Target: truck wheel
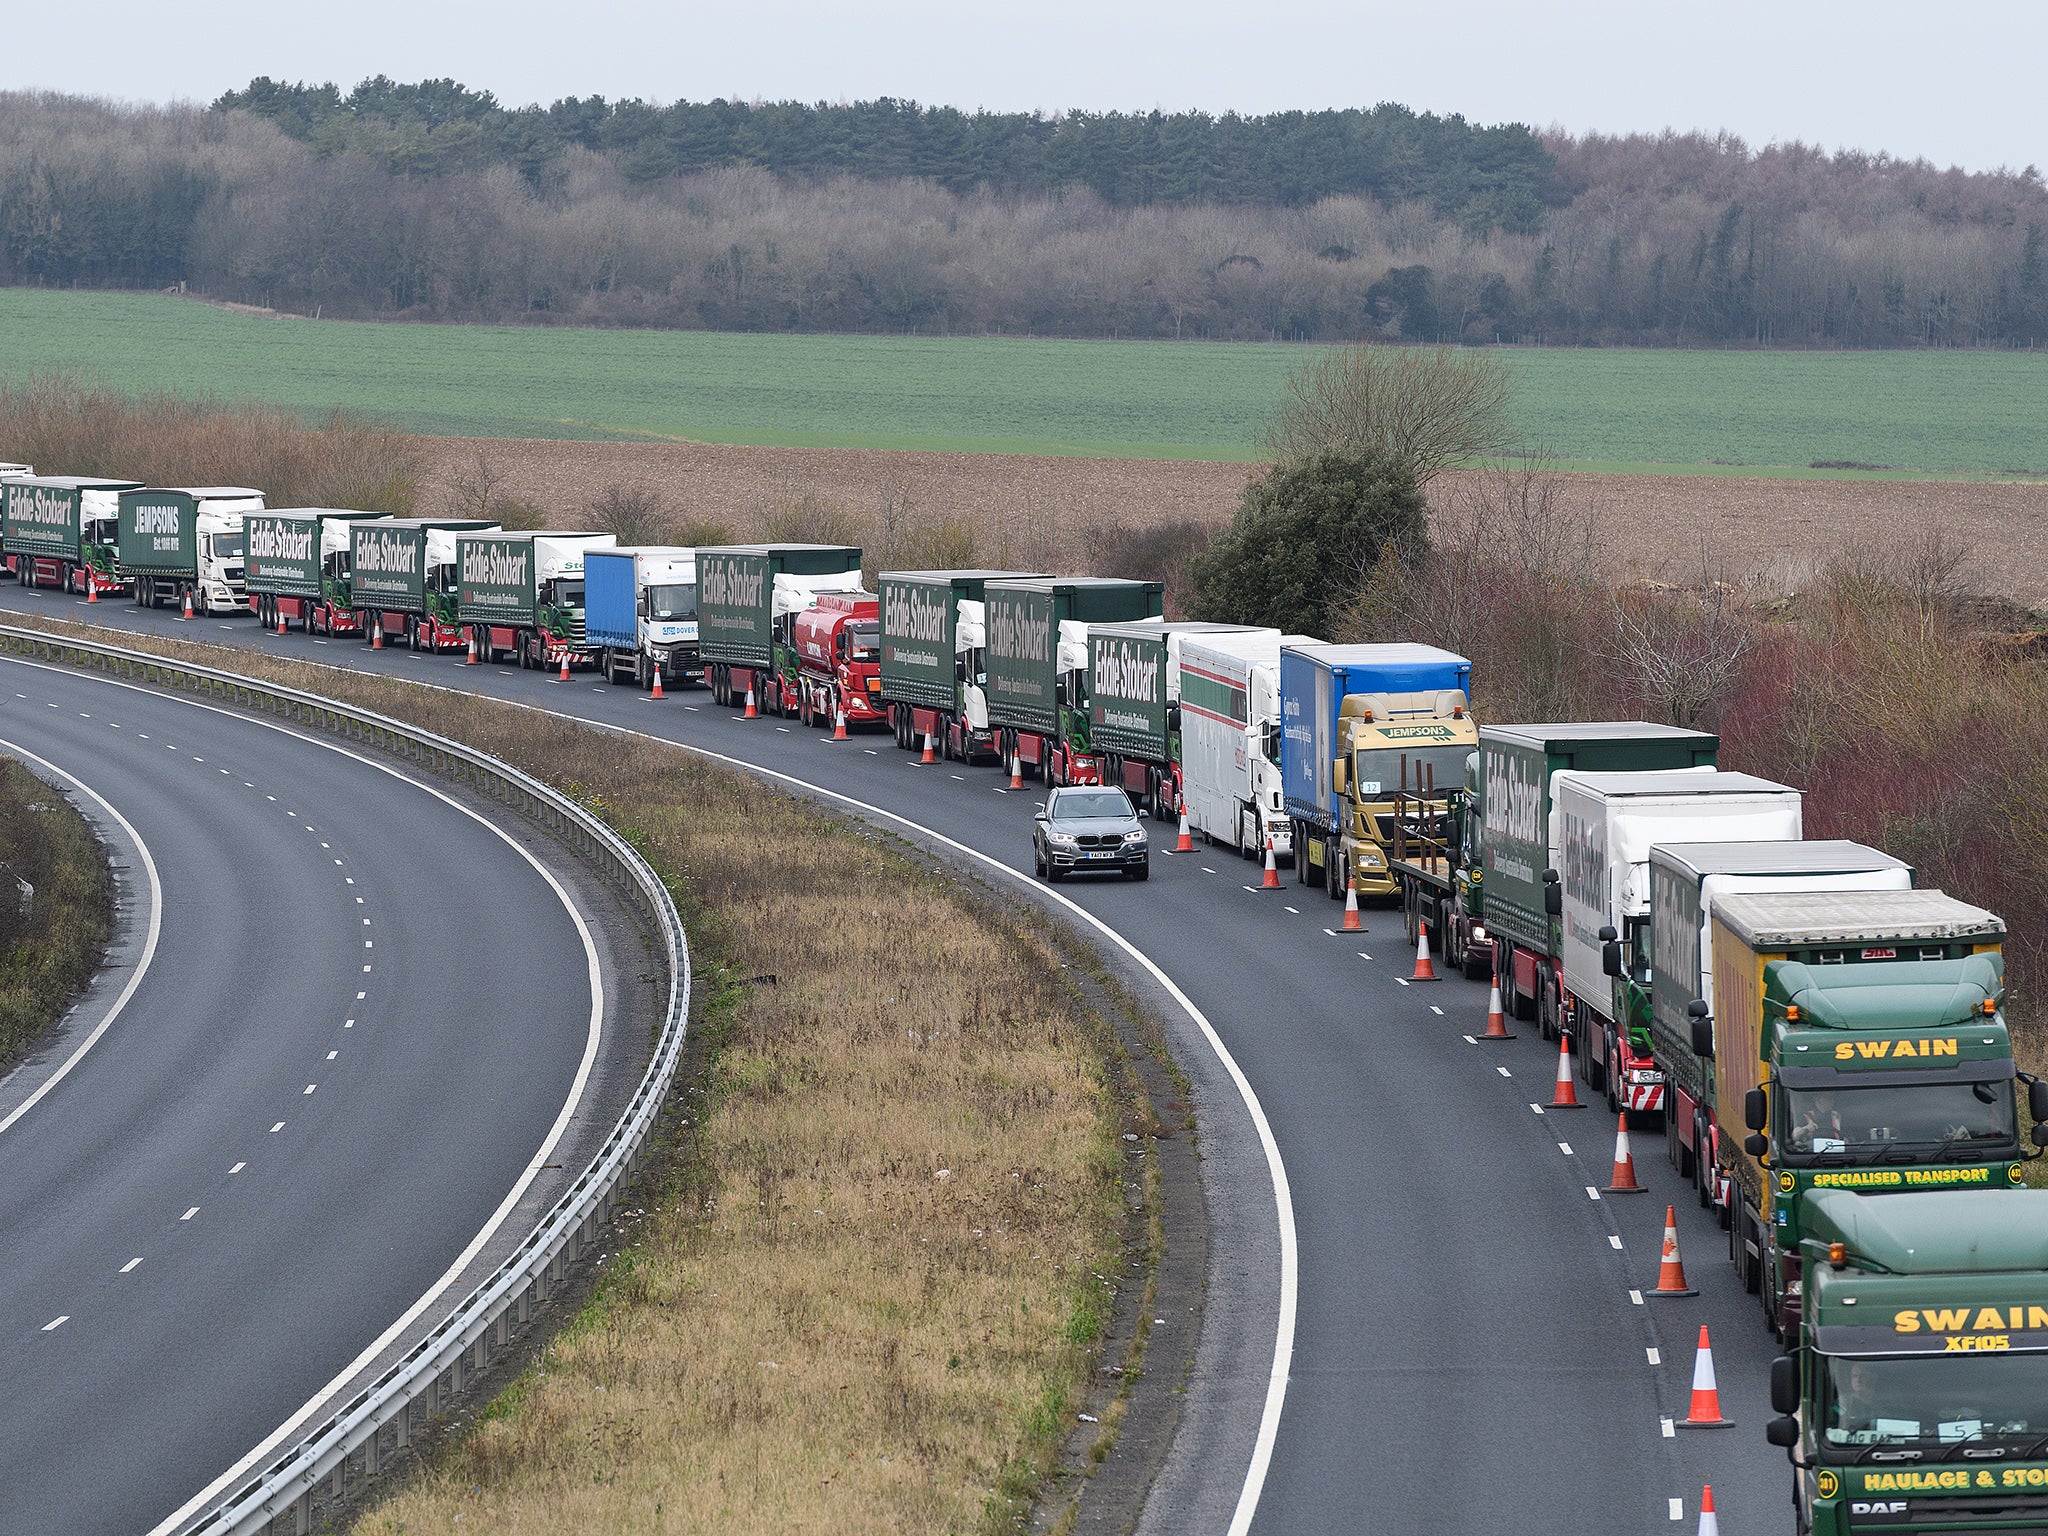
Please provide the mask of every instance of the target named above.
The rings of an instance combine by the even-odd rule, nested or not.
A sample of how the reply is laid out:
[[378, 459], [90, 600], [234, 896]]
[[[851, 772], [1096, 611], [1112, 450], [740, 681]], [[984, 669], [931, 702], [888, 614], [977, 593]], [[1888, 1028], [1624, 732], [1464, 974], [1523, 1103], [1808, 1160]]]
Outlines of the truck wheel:
[[1618, 1092], [1617, 1049], [1613, 1035], [1606, 1035], [1607, 1051], [1601, 1070], [1609, 1112], [1619, 1114], [1622, 1110], [1622, 1101]]

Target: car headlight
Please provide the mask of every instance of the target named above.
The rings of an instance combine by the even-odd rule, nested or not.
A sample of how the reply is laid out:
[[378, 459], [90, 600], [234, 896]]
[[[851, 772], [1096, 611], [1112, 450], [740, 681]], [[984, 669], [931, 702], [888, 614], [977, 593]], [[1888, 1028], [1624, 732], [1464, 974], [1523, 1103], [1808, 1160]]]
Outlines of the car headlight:
[[1072, 845], [1077, 841], [1074, 835], [1055, 832], [1047, 832], [1047, 838], [1049, 842], [1066, 845]]
[[1141, 829], [1136, 829], [1124, 834], [1124, 844], [1129, 845], [1145, 842], [1147, 833]]

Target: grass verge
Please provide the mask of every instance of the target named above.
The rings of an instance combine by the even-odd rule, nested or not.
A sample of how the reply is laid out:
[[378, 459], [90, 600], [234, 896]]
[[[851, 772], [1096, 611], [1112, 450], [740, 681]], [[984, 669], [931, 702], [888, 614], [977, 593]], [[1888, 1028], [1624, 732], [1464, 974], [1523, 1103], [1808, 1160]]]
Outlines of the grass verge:
[[58, 1018], [98, 965], [111, 931], [112, 883], [103, 850], [89, 825], [56, 791], [15, 760], [0, 755], [0, 1072], [8, 1069], [31, 1041]]
[[679, 1148], [629, 1247], [537, 1361], [414, 1479], [357, 1523], [365, 1531], [990, 1531], [1014, 1528], [1075, 1421], [1114, 1299], [1122, 1249], [1125, 1115], [1115, 1033], [1072, 980], [1051, 929], [1032, 912], [1001, 907], [899, 844], [660, 743], [627, 740], [492, 701], [213, 647], [151, 641], [150, 648], [311, 690], [414, 721], [492, 752], [580, 798], [632, 838], [672, 887], [693, 940], [700, 1067]]

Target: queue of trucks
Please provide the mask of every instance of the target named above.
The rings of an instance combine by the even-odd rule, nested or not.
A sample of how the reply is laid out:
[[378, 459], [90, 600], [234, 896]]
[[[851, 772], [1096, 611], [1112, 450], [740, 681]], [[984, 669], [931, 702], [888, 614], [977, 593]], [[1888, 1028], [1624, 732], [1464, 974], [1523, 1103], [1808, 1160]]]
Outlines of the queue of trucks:
[[323, 509], [263, 510], [255, 492], [0, 476], [0, 521], [8, 565], [30, 583], [110, 580], [146, 603], [173, 594], [283, 622], [542, 666], [595, 665], [613, 683], [701, 682], [718, 702], [826, 728], [890, 730], [899, 745], [1065, 785], [1120, 785], [1137, 805], [1239, 855], [1291, 861], [1300, 884], [1397, 903], [1412, 941], [1428, 943], [1558, 1044], [1573, 1072], [1637, 1125], [1662, 1127], [1668, 1158], [1727, 1229], [1730, 1262], [1789, 1351], [1773, 1368], [1771, 1440], [1791, 1452], [1802, 1531], [2048, 1527], [2048, 1399], [2038, 1367], [2048, 1324], [2048, 1193], [2023, 1191], [2022, 1097], [2036, 1146], [2048, 1145], [2048, 1083], [2016, 1069], [2004, 1015], [2003, 921], [1916, 881], [1911, 867], [1875, 848], [1805, 837], [1799, 790], [1721, 767], [1714, 734], [1639, 721], [1489, 724], [1472, 717], [1470, 662], [1424, 644], [1334, 645], [1265, 628], [1166, 621], [1159, 583], [987, 570], [884, 572], [867, 592], [858, 548], [809, 544], [625, 548], [606, 535], [506, 531], [476, 520], [401, 519]]

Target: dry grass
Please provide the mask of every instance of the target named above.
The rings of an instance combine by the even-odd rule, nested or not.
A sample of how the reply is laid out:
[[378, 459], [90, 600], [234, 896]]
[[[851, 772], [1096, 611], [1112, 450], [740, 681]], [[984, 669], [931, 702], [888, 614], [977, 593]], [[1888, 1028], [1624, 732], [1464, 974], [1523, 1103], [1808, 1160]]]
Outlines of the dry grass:
[[210, 646], [166, 642], [160, 649], [375, 708], [474, 743], [580, 797], [630, 834], [675, 890], [695, 947], [699, 1037], [715, 1047], [689, 1152], [589, 1305], [530, 1370], [421, 1476], [358, 1524], [363, 1532], [928, 1532], [1008, 1529], [1073, 1421], [1109, 1305], [1119, 1243], [1122, 1106], [1106, 1073], [1115, 1038], [1065, 979], [1055, 942], [1033, 916], [1002, 912], [895, 844], [660, 743], [622, 739], [480, 698]]
[[314, 423], [272, 407], [157, 395], [138, 399], [75, 377], [45, 375], [0, 387], [0, 440], [7, 458], [32, 463], [40, 474], [121, 477], [164, 486], [229, 484], [264, 490], [270, 506], [325, 506], [409, 514], [423, 467], [422, 441], [350, 413], [337, 411]]
[[[23, 1048], [59, 1016], [71, 998], [90, 978], [108, 940], [112, 914], [112, 883], [103, 850], [89, 825], [60, 794], [13, 759], [0, 754], [0, 1070], [6, 1070]], [[24, 911], [18, 880], [33, 886], [33, 899]]]

